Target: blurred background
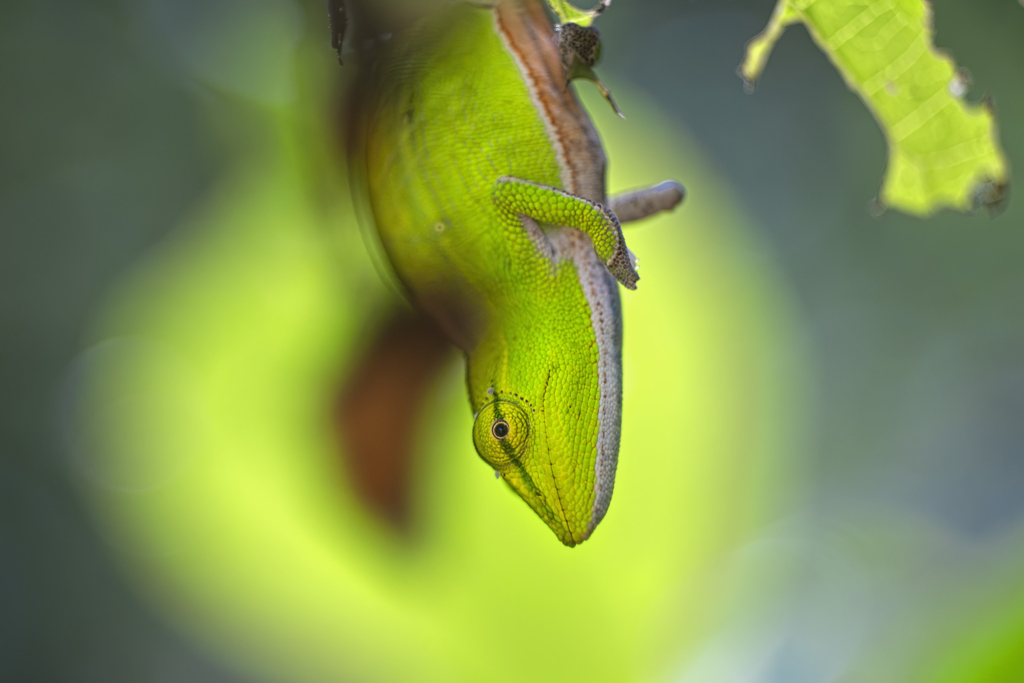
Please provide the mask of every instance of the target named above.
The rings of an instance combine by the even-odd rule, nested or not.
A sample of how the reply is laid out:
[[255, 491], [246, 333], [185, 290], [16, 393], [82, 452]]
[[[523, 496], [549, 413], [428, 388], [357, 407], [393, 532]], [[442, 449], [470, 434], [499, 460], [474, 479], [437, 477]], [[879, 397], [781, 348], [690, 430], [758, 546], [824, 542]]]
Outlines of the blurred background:
[[[690, 191], [685, 206], [626, 234], [644, 269], [641, 290], [626, 294], [625, 430], [615, 502], [592, 541], [569, 551], [475, 458], [459, 360], [450, 359], [416, 422], [416, 451], [409, 475], [409, 523], [398, 531], [361, 502], [335, 411], [379, 327], [403, 306], [359, 227], [340, 148], [338, 115], [355, 68], [336, 66], [322, 3], [293, 0], [93, 0], [79, 3], [7, 0], [0, 13], [0, 681], [642, 680], [779, 683], [1024, 680], [1024, 300], [1024, 210], [1015, 200], [998, 216], [940, 213], [928, 220], [868, 212], [886, 166], [885, 140], [868, 112], [799, 26], [783, 36], [751, 96], [735, 74], [745, 43], [766, 24], [774, 0], [618, 0], [599, 21], [605, 54], [600, 71], [628, 118], [618, 121], [587, 83], [578, 87], [607, 144], [612, 191], [676, 176]], [[933, 0], [937, 42], [974, 76], [968, 99], [993, 96], [1004, 150], [1014, 168], [1024, 167], [1024, 8], [1012, 0]]]

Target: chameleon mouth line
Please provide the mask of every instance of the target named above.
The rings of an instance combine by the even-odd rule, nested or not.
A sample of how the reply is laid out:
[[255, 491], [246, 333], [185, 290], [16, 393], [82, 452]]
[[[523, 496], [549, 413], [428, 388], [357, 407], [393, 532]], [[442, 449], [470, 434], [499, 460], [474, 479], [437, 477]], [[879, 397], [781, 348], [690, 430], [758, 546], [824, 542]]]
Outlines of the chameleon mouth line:
[[[575, 545], [576, 540], [573, 536], [572, 530], [565, 515], [563, 503], [560, 490], [554, 468], [554, 464], [551, 455], [551, 449], [550, 444], [547, 439], [547, 433], [545, 433], [545, 444], [547, 448], [549, 470], [555, 491], [558, 507], [558, 511], [561, 517], [563, 527]], [[544, 387], [542, 394], [543, 398], [543, 404], [547, 406], [547, 395], [552, 371], [549, 369], [545, 378]]]

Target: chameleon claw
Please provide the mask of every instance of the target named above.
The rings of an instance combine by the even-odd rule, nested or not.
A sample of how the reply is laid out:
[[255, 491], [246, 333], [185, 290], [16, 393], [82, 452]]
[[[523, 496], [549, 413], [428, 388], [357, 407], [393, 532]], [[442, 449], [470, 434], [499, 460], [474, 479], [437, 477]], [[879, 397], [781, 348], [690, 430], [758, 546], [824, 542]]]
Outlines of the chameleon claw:
[[[573, 79], [584, 79], [593, 82], [618, 116], [626, 118], [616, 104], [609, 90], [592, 70], [601, 57], [601, 45], [599, 33], [596, 28], [587, 24], [568, 22], [557, 27], [559, 53], [566, 76], [566, 88]], [[602, 4], [598, 12], [608, 5]]]
[[635, 267], [636, 257], [632, 253], [623, 243], [613, 254], [605, 264], [612, 276], [629, 290], [636, 290], [637, 286], [636, 282], [640, 279]]
[[602, 95], [609, 103], [616, 115], [623, 119], [627, 118], [618, 107], [611, 94], [610, 90], [595, 76], [593, 81], [598, 88]]

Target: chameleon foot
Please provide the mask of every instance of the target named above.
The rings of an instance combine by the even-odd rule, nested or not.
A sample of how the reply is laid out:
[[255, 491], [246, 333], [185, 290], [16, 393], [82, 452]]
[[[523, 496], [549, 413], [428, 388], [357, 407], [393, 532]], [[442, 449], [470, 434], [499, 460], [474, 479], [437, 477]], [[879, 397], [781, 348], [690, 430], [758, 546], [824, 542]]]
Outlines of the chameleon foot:
[[556, 188], [508, 176], [502, 176], [495, 184], [493, 197], [506, 223], [522, 226], [521, 216], [526, 216], [540, 223], [576, 228], [590, 236], [597, 253], [613, 276], [628, 289], [636, 289], [636, 283], [639, 277], [631, 262], [618, 219], [612, 211], [599, 204]]

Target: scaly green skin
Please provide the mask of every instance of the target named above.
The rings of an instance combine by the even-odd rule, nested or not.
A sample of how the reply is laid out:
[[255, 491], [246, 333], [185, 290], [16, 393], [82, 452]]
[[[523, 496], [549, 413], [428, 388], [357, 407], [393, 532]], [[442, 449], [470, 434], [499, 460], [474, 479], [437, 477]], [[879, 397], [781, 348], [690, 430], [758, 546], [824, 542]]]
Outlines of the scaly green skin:
[[[562, 189], [566, 165], [557, 148], [500, 21], [502, 11], [530, 23], [530, 30], [553, 33], [551, 25], [538, 25], [535, 2], [507, 0], [497, 9], [457, 4], [425, 20], [409, 33], [391, 40], [395, 47], [379, 73], [379, 86], [366, 123], [366, 170], [373, 211], [388, 258], [419, 307], [432, 316], [467, 354], [469, 395], [476, 418], [473, 437], [478, 451], [569, 547], [586, 540], [603, 515], [610, 499], [618, 448], [621, 388], [621, 329], [617, 286], [610, 273], [632, 289], [637, 278], [615, 214], [603, 205], [603, 154], [597, 147], [601, 196], [585, 199]], [[554, 91], [573, 97], [562, 81]]]

